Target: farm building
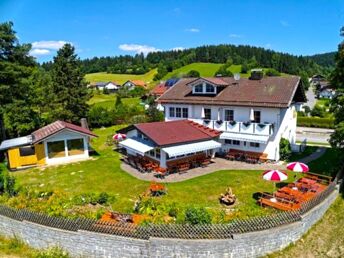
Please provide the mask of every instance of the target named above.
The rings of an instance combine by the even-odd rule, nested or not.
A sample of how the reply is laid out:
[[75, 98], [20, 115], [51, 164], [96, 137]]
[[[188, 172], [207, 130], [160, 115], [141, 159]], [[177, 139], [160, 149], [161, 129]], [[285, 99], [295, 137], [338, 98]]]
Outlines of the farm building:
[[89, 148], [88, 143], [90, 137], [98, 137], [86, 128], [62, 121], [57, 121], [35, 131], [31, 134], [27, 136], [6, 140], [3, 141], [0, 146], [0, 151], [6, 151], [8, 163], [8, 167], [12, 170], [19, 169], [32, 166], [49, 165], [81, 160], [89, 158]]

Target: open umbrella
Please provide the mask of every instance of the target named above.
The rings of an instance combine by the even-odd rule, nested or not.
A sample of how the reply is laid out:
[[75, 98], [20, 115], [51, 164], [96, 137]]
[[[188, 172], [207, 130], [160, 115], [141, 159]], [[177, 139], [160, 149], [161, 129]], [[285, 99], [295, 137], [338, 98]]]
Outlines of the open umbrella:
[[[303, 173], [307, 173], [309, 171], [309, 167], [305, 164], [300, 162], [292, 162], [288, 164], [287, 165], [287, 169], [294, 172]], [[294, 183], [296, 183], [296, 174], [294, 177]], [[297, 187], [295, 186], [292, 188], [297, 189]]]
[[113, 136], [113, 140], [120, 141], [125, 139], [128, 137], [124, 134], [118, 133]]
[[[288, 177], [288, 175], [284, 172], [277, 170], [268, 170], [263, 173], [263, 179], [269, 181], [273, 181], [274, 183], [274, 189], [276, 189], [276, 182], [280, 182], [286, 180]], [[276, 199], [274, 198], [272, 198], [271, 201], [276, 201]]]
[[305, 164], [300, 162], [292, 162], [288, 164], [287, 165], [287, 169], [294, 172], [298, 172], [305, 173], [309, 171], [309, 167]]

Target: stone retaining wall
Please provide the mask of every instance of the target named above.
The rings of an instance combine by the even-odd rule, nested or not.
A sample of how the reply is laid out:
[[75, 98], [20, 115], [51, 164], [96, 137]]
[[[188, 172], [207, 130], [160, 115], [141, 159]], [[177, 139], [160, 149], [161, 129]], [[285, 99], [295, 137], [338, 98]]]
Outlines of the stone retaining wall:
[[17, 237], [21, 239], [29, 245], [35, 248], [45, 248], [49, 246], [59, 246], [68, 251], [71, 255], [79, 257], [170, 257], [258, 257], [279, 250], [300, 239], [309, 229], [314, 224], [321, 218], [337, 196], [339, 192], [335, 191], [320, 204], [304, 215], [300, 221], [279, 227], [267, 230], [241, 234], [234, 234], [233, 239], [217, 240], [193, 240], [173, 239], [151, 238], [148, 240], [143, 240], [90, 232], [80, 230], [76, 232], [66, 231], [37, 224], [25, 221], [17, 221], [0, 215], [0, 234], [9, 237]]

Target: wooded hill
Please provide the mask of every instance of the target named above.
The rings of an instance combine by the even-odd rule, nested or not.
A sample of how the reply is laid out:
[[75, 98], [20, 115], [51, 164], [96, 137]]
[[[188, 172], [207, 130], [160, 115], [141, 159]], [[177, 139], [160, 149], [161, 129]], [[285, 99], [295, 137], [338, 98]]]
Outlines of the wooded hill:
[[[299, 74], [303, 71], [309, 75], [322, 72], [323, 66], [329, 62], [321, 62], [322, 58], [321, 55], [310, 57], [297, 56], [257, 47], [242, 45], [237, 46], [233, 45], [207, 45], [183, 50], [173, 51], [175, 50], [149, 53], [146, 57], [142, 53], [134, 56], [129, 55], [112, 57], [97, 57], [82, 60], [82, 71], [86, 73], [105, 72], [123, 74], [143, 74], [154, 68], [158, 68], [158, 73], [154, 80], [160, 80], [168, 73], [183, 66], [196, 62], [217, 63], [226, 63], [229, 59], [233, 64], [254, 67], [270, 67], [275, 69], [280, 72], [291, 74]], [[51, 63], [42, 63], [43, 67], [49, 70]]]

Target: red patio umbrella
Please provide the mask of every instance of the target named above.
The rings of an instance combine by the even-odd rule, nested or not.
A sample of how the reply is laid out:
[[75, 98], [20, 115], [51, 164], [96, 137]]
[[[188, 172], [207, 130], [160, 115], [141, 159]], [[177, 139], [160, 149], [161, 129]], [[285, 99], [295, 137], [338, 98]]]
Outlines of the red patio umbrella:
[[300, 172], [305, 173], [309, 171], [309, 167], [305, 164], [301, 162], [292, 162], [288, 164], [287, 165], [287, 169], [294, 172]]
[[[269, 181], [273, 181], [274, 183], [274, 189], [276, 189], [276, 182], [280, 182], [285, 180], [288, 179], [288, 175], [284, 172], [277, 170], [268, 170], [264, 172], [262, 176], [263, 176], [263, 179]], [[272, 198], [271, 201], [276, 201], [276, 199], [274, 198]]]
[[120, 141], [125, 139], [128, 137], [124, 134], [118, 133], [113, 136], [113, 140]]

